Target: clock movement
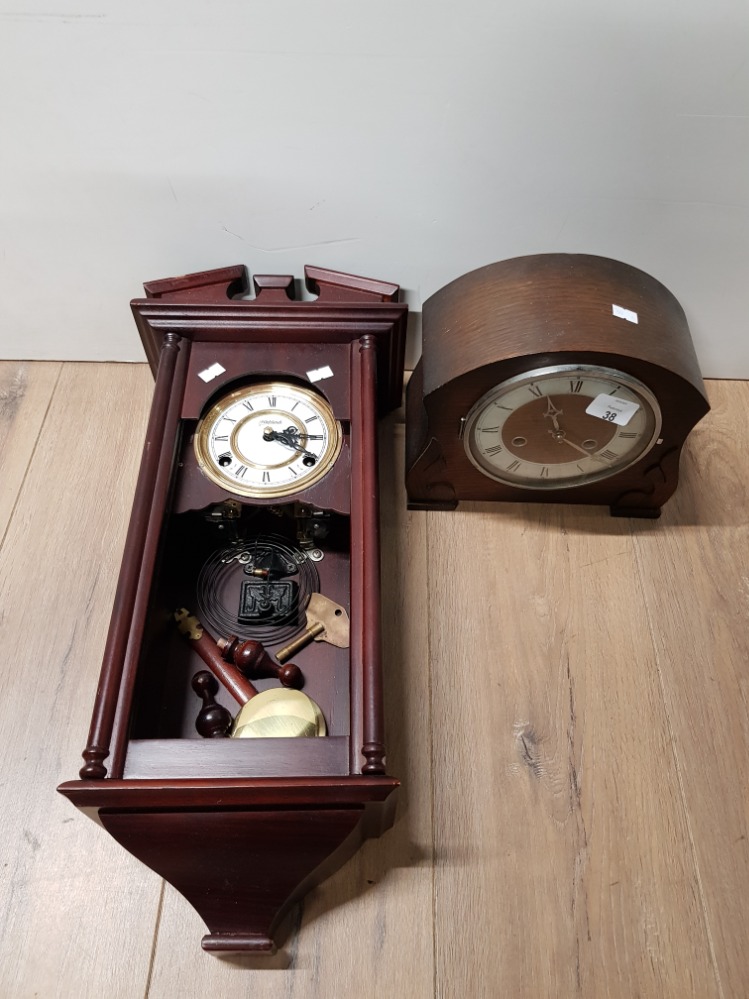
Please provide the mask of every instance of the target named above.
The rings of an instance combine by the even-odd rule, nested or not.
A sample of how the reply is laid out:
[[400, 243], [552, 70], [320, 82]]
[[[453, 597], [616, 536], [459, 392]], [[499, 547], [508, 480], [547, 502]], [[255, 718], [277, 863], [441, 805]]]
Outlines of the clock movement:
[[606, 504], [615, 516], [656, 517], [677, 486], [681, 450], [689, 432], [710, 408], [684, 313], [674, 296], [654, 278], [624, 263], [588, 255], [546, 254], [499, 262], [461, 276], [428, 299], [423, 307], [423, 352], [407, 388], [407, 489], [410, 509], [453, 509], [461, 499]]
[[376, 420], [401, 402], [406, 313], [395, 285], [312, 267], [304, 269], [311, 300], [296, 300], [293, 277], [256, 275], [251, 299], [245, 267], [238, 266], [148, 283], [132, 309], [157, 383], [81, 775], [58, 789], [80, 808], [92, 814], [118, 842], [173, 885], [195, 907], [209, 927], [202, 946], [209, 951], [270, 953], [282, 918], [294, 901], [343, 862], [366, 837], [377, 836], [392, 823], [397, 780], [386, 773], [381, 673]]

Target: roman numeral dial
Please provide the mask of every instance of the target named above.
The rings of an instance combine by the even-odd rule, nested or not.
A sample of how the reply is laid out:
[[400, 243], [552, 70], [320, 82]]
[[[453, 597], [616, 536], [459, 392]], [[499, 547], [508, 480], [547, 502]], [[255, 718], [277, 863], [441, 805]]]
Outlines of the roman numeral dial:
[[661, 425], [660, 411], [653, 393], [638, 380], [620, 371], [592, 365], [572, 364], [530, 370], [496, 386], [479, 399], [464, 418], [463, 444], [467, 455], [477, 471], [491, 478], [529, 490], [572, 488], [611, 475], [635, 463], [656, 446]]
[[194, 451], [200, 472], [227, 492], [258, 498], [274, 498], [293, 495], [315, 484], [333, 468], [342, 448], [342, 430], [327, 400], [318, 392], [301, 385], [277, 381], [251, 384], [228, 393], [213, 404], [200, 420], [194, 436]]

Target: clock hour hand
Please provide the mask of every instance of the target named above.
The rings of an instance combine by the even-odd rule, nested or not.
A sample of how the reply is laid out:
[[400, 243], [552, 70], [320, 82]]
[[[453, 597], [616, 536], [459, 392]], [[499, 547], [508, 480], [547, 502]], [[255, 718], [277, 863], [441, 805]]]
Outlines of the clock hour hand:
[[263, 434], [263, 439], [267, 441], [276, 441], [304, 455], [306, 459], [315, 462], [317, 459], [315, 455], [304, 447], [295, 435], [291, 435], [288, 431], [279, 432], [267, 427]]
[[[291, 426], [279, 433], [279, 439], [282, 437], [289, 440], [289, 443], [301, 451], [303, 449], [300, 432], [296, 427]], [[310, 434], [305, 432], [303, 435], [305, 443], [311, 440], [325, 440], [324, 435], [320, 435]], [[310, 452], [305, 451], [305, 454], [310, 455]]]
[[551, 397], [547, 397], [547, 408], [543, 415], [550, 418], [553, 423], [554, 429], [557, 433], [561, 433], [561, 432], [557, 417], [563, 415], [563, 411], [554, 405]]

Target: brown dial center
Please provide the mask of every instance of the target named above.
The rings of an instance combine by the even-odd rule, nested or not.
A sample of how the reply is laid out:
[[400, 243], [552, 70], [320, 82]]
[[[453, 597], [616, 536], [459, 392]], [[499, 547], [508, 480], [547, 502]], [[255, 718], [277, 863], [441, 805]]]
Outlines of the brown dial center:
[[[591, 401], [589, 397], [569, 394], [565, 395], [543, 396], [520, 407], [508, 416], [502, 429], [502, 442], [509, 452], [526, 461], [545, 465], [565, 463], [578, 460], [582, 454], [564, 441], [567, 440], [593, 455], [603, 449], [616, 435], [619, 427], [585, 412]], [[550, 414], [550, 400], [555, 411], [554, 418]]]

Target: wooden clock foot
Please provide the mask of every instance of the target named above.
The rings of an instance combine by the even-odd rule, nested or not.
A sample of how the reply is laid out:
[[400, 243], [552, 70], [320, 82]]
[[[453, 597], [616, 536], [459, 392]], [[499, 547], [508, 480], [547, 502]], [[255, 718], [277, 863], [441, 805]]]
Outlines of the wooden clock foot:
[[458, 506], [457, 500], [451, 501], [409, 501], [406, 508], [411, 511], [450, 511], [455, 510]]
[[272, 956], [276, 951], [276, 945], [272, 938], [263, 935], [245, 934], [225, 934], [211, 933], [204, 936], [201, 941], [202, 949], [210, 953], [223, 954], [251, 953]]
[[617, 517], [643, 519], [658, 519], [662, 512], [660, 507], [642, 507], [610, 506], [610, 516]]

